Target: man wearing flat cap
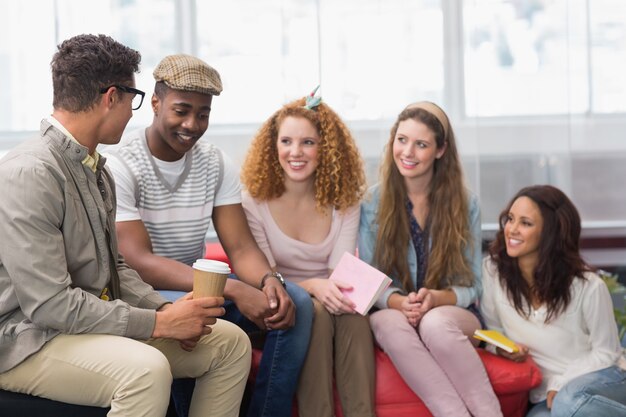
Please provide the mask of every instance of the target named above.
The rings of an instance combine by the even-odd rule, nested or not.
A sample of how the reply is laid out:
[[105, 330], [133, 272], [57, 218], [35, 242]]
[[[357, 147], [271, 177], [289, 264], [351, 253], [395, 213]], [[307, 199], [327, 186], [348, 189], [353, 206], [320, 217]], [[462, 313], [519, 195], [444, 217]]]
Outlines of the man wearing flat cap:
[[138, 271], [143, 279], [172, 300], [192, 290], [193, 278], [192, 263], [204, 255], [204, 239], [211, 221], [237, 277], [227, 281], [224, 295], [227, 300], [225, 319], [237, 324], [249, 333], [267, 330], [262, 359], [248, 411], [249, 416], [290, 417], [292, 401], [299, 375], [308, 347], [313, 310], [309, 295], [299, 286], [284, 282], [279, 272], [273, 270], [251, 234], [241, 203], [240, 186], [237, 169], [228, 157], [212, 144], [200, 139], [208, 128], [213, 98], [222, 92], [222, 84], [218, 72], [200, 59], [187, 55], [179, 54], [165, 57], [154, 70], [155, 88], [151, 101], [154, 117], [151, 126], [131, 133], [124, 138], [124, 145], [113, 151], [110, 163], [116, 181], [118, 208], [116, 223], [121, 252], [129, 264]]

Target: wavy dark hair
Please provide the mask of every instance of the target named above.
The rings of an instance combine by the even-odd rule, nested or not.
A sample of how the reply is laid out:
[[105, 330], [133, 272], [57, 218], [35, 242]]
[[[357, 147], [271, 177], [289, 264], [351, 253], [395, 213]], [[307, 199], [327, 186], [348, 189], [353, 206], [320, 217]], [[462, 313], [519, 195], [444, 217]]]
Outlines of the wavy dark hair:
[[464, 249], [479, 250], [479, 248], [473, 248], [468, 217], [468, 197], [454, 133], [448, 121], [447, 132], [438, 118], [427, 110], [409, 105], [400, 113], [391, 130], [381, 166], [381, 194], [377, 217], [378, 229], [374, 259], [377, 266], [386, 274], [398, 277], [406, 291], [415, 291], [409, 271], [407, 256], [410, 237], [409, 217], [406, 210], [407, 191], [404, 179], [394, 161], [393, 154], [393, 145], [400, 122], [411, 119], [424, 124], [435, 134], [437, 149], [448, 146], [441, 158], [435, 161], [432, 184], [428, 199], [430, 207], [429, 222], [429, 235], [432, 240], [432, 247], [429, 254], [424, 286], [433, 289], [445, 289], [452, 285], [471, 286], [474, 280], [469, 261], [464, 255]]
[[[568, 197], [558, 188], [548, 185], [536, 185], [522, 188], [511, 200], [499, 218], [500, 228], [489, 248], [489, 254], [497, 267], [500, 281], [517, 312], [529, 318], [531, 302], [533, 298], [547, 305], [546, 323], [554, 319], [567, 308], [571, 300], [570, 288], [575, 278], [584, 279], [584, 273], [593, 269], [580, 257], [579, 244], [581, 229], [581, 220], [577, 209]], [[512, 204], [521, 197], [526, 197], [532, 200], [538, 207], [543, 220], [543, 227], [540, 234], [538, 263], [534, 271], [534, 283], [532, 288], [523, 277], [516, 258], [512, 258], [507, 254], [504, 231]]]
[[76, 113], [90, 110], [100, 97], [100, 89], [115, 84], [127, 84], [133, 81], [134, 74], [139, 71], [141, 56], [137, 51], [125, 46], [106, 35], [98, 35], [85, 34], [76, 36], [64, 41], [58, 46], [58, 50], [53, 57], [51, 64], [53, 87], [53, 105], [55, 109], [61, 109]]

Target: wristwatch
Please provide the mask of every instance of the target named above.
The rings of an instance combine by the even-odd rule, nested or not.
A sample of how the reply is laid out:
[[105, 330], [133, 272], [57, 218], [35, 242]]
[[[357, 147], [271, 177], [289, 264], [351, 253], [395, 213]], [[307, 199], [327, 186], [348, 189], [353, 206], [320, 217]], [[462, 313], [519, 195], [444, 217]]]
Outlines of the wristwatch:
[[261, 291], [264, 288], [265, 282], [268, 278], [273, 277], [277, 279], [285, 289], [286, 287], [286, 283], [282, 275], [278, 272], [274, 272], [270, 271], [271, 272], [268, 272], [262, 277], [260, 287]]

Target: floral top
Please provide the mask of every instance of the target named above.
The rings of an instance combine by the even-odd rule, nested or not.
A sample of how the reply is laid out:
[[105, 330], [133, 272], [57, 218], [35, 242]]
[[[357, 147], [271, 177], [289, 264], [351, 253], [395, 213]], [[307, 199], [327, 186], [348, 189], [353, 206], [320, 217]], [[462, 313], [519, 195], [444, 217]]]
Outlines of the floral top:
[[426, 251], [427, 232], [423, 231], [414, 215], [412, 211], [414, 206], [410, 199], [407, 199], [406, 204], [407, 213], [409, 217], [410, 231], [410, 237], [414, 247], [417, 261], [416, 282], [415, 290], [416, 290], [423, 286], [427, 265], [428, 252]]

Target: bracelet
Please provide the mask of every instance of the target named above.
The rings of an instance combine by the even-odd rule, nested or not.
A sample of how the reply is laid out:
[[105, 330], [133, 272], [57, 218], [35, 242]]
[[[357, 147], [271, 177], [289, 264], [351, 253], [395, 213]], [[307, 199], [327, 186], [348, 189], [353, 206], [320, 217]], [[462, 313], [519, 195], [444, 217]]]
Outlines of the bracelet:
[[262, 276], [259, 288], [260, 289], [262, 290], [264, 286], [265, 282], [268, 277], [272, 275], [272, 271], [269, 271]]
[[261, 279], [260, 287], [261, 291], [264, 288], [265, 282], [268, 278], [272, 277], [277, 279], [286, 290], [286, 284], [284, 279], [280, 273], [278, 272], [268, 271]]

